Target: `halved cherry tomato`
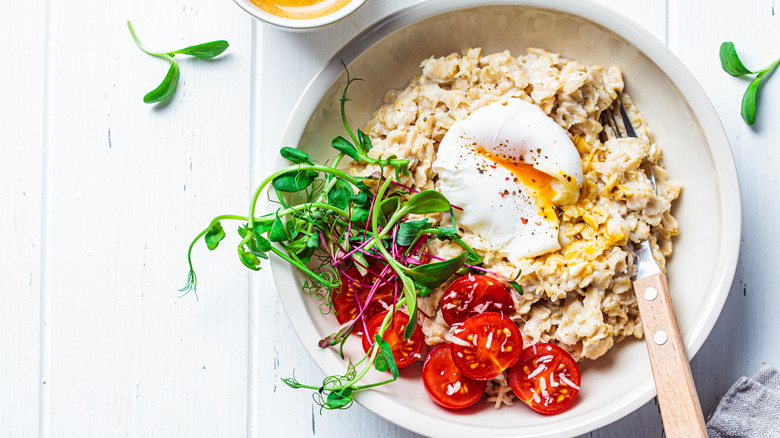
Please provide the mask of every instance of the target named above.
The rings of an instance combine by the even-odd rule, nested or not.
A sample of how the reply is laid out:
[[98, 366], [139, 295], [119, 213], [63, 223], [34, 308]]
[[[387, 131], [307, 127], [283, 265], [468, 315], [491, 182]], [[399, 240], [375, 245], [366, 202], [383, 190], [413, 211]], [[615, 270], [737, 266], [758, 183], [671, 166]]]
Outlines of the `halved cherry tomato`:
[[570, 406], [579, 392], [580, 378], [580, 371], [578, 365], [567, 352], [557, 345], [545, 343], [538, 343], [530, 346], [524, 350], [519, 360], [509, 372], [509, 383], [516, 396], [534, 410], [544, 414], [555, 414], [561, 412]]
[[[353, 266], [345, 271], [352, 280], [341, 273], [341, 288], [332, 292], [332, 300], [338, 322], [343, 324], [356, 318], [360, 311], [360, 307], [366, 307], [364, 314], [367, 321], [375, 315], [385, 310], [385, 305], [393, 305], [393, 286], [389, 283], [379, 280], [377, 276], [369, 272], [365, 276], [361, 276], [357, 268]], [[368, 270], [380, 275], [384, 266], [371, 263]], [[377, 281], [381, 282], [374, 293], [370, 302], [366, 302], [371, 288]], [[363, 332], [363, 324], [357, 324], [354, 333], [359, 334]], [[359, 284], [352, 281], [356, 280]]]
[[487, 382], [472, 379], [464, 375], [452, 360], [450, 344], [440, 344], [431, 350], [425, 360], [422, 370], [422, 379], [426, 391], [433, 401], [446, 408], [457, 409], [468, 407], [480, 399], [485, 390]]
[[[404, 330], [409, 321], [408, 315], [400, 311], [395, 313], [393, 320], [382, 336], [383, 340], [387, 341], [391, 348], [397, 367], [400, 368], [410, 365], [416, 360], [420, 358], [424, 342], [424, 338], [419, 323], [416, 324], [416, 328], [412, 336], [408, 339], [404, 341]], [[369, 320], [367, 324], [367, 328], [368, 336], [363, 335], [363, 348], [365, 352], [368, 352], [371, 346], [369, 339], [373, 342], [376, 334], [378, 334], [381, 325], [389, 310], [376, 315]]]
[[499, 312], [509, 317], [514, 311], [514, 304], [510, 293], [506, 286], [496, 279], [485, 275], [466, 275], [453, 282], [447, 289], [442, 298], [441, 306], [443, 319], [451, 326], [464, 321], [470, 317], [486, 311]]
[[516, 324], [503, 314], [496, 312], [485, 312], [470, 318], [464, 322], [462, 326], [455, 329], [451, 349], [453, 361], [466, 376], [477, 380], [487, 380], [495, 378], [504, 370], [515, 364], [523, 350], [523, 343], [522, 336]]

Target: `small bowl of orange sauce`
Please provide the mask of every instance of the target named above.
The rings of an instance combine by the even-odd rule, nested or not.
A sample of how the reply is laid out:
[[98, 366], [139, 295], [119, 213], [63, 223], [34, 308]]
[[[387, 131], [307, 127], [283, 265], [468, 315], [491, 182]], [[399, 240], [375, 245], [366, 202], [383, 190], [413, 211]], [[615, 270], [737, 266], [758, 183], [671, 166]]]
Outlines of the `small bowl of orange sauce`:
[[302, 31], [315, 29], [338, 21], [350, 14], [364, 4], [368, 0], [233, 0], [244, 10], [255, 17], [270, 24], [289, 30]]

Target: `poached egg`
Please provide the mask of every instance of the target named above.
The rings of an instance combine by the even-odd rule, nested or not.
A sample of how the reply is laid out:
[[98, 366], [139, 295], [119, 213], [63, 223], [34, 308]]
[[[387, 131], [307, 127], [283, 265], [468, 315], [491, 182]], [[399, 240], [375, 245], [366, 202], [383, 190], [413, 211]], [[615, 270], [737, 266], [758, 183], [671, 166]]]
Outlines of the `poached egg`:
[[451, 127], [440, 143], [432, 169], [438, 174], [440, 190], [452, 204], [464, 209], [455, 213], [458, 225], [475, 233], [487, 243], [491, 249], [505, 255], [510, 261], [541, 255], [561, 248], [559, 241], [559, 223], [554, 206], [577, 202], [584, 175], [579, 153], [564, 129], [535, 105], [518, 98], [511, 98], [481, 108]]

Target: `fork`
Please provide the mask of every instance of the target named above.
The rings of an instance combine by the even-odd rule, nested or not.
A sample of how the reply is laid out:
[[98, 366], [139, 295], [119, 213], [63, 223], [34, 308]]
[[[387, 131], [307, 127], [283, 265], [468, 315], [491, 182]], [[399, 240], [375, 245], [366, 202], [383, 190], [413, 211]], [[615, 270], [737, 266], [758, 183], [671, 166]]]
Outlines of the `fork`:
[[[674, 310], [666, 277], [655, 262], [648, 238], [636, 246], [637, 274], [633, 285], [640, 313], [653, 374], [656, 386], [660, 409], [666, 436], [671, 438], [678, 437], [707, 437], [706, 427], [695, 385]], [[637, 138], [636, 133], [623, 105], [621, 96], [618, 96], [617, 102], [626, 137]], [[619, 138], [623, 136], [611, 110], [607, 108], [601, 115], [605, 123]], [[652, 167], [645, 156], [640, 166], [649, 178], [655, 195], [657, 193], [656, 179]]]

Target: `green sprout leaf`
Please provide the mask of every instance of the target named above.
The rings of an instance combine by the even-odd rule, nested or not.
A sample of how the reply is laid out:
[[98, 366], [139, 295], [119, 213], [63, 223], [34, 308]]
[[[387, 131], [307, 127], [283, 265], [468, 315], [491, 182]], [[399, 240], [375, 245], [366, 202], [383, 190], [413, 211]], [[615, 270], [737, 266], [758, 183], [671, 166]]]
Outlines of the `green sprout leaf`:
[[180, 75], [178, 65], [171, 60], [168, 72], [163, 80], [156, 88], [145, 95], [143, 101], [148, 104], [164, 101], [173, 95], [177, 87]]
[[347, 182], [339, 178], [335, 182], [334, 186], [328, 194], [328, 202], [334, 206], [343, 210], [347, 210], [353, 193], [352, 186]]
[[284, 241], [289, 240], [290, 237], [288, 236], [287, 231], [281, 219], [277, 216], [274, 221], [272, 225], [268, 235], [268, 239], [272, 242], [280, 242]]
[[273, 180], [272, 184], [274, 188], [282, 192], [294, 193], [302, 190], [310, 186], [316, 179], [318, 175], [318, 172], [310, 170], [298, 170], [300, 171], [288, 173], [281, 175]]
[[372, 148], [372, 144], [371, 140], [368, 135], [359, 129], [358, 129], [357, 133], [359, 145], [364, 153], [367, 153]]
[[258, 271], [259, 269], [260, 260], [253, 254], [244, 250], [243, 247], [239, 247], [238, 252], [240, 261], [248, 268], [252, 270]]
[[398, 210], [400, 203], [400, 199], [398, 196], [394, 196], [384, 200], [380, 204], [380, 213], [386, 216], [389, 216], [393, 214]]
[[751, 125], [755, 123], [756, 115], [756, 102], [758, 90], [763, 76], [759, 75], [750, 84], [744, 94], [741, 104], [741, 115], [747, 124]]
[[354, 160], [359, 163], [361, 162], [360, 152], [355, 148], [353, 144], [343, 137], [339, 136], [332, 140], [332, 147], [352, 158]]
[[425, 298], [426, 297], [433, 291], [433, 288], [432, 288], [422, 285], [415, 281], [414, 284], [416, 289], [421, 297]]
[[360, 207], [366, 205], [368, 198], [367, 194], [363, 191], [360, 191], [350, 196], [350, 199], [355, 205]]
[[524, 292], [521, 285], [516, 281], [514, 280], [508, 282], [510, 286], [514, 288], [521, 296], [522, 294], [523, 296]]
[[370, 211], [368, 208], [353, 208], [350, 220], [352, 222], [361, 223], [367, 221], [369, 217]]
[[191, 46], [172, 52], [167, 53], [172, 56], [176, 54], [182, 54], [202, 59], [208, 59], [213, 58], [221, 54], [229, 47], [229, 42], [222, 40], [219, 40], [210, 42]]
[[356, 252], [351, 255], [351, 258], [355, 261], [355, 265], [361, 276], [365, 276], [368, 272], [366, 268], [368, 265], [368, 263], [364, 256], [359, 252]]
[[328, 395], [326, 401], [326, 407], [330, 409], [341, 409], [350, 405], [355, 396], [356, 388], [352, 386], [347, 387], [332, 391]]
[[410, 246], [418, 236], [419, 232], [430, 227], [430, 220], [426, 218], [422, 219], [402, 222], [399, 225], [396, 237], [396, 243], [400, 246]]
[[418, 314], [418, 308], [415, 304], [415, 306], [411, 306], [411, 312], [410, 319], [404, 331], [404, 340], [407, 340], [411, 338], [416, 330], [417, 326]]
[[721, 64], [724, 71], [733, 76], [737, 77], [754, 73], [746, 68], [741, 61], [732, 42], [724, 42], [720, 47], [720, 52], [719, 52]]
[[389, 369], [394, 378], [399, 378], [399, 373], [398, 368], [393, 355], [392, 350], [388, 342], [384, 340], [377, 334], [375, 336], [375, 342], [378, 344], [379, 352], [375, 360], [375, 368], [379, 371], [384, 372]]
[[283, 147], [280, 152], [281, 156], [286, 159], [296, 164], [313, 164], [308, 154], [298, 149], [287, 147]]
[[208, 230], [204, 236], [205, 241], [209, 250], [213, 250], [216, 249], [220, 241], [224, 239], [226, 235], [224, 230], [220, 222], [216, 221], [217, 222], [212, 223]]
[[464, 251], [457, 257], [447, 260], [430, 263], [425, 264], [403, 269], [406, 275], [410, 277], [416, 282], [423, 286], [433, 289], [439, 287], [460, 269], [465, 263], [467, 259], [467, 252]]
[[272, 227], [275, 220], [275, 217], [266, 217], [266, 218], [259, 220], [254, 223], [253, 230], [253, 234], [256, 236], [260, 236], [265, 233], [269, 231]]
[[407, 203], [403, 206], [402, 211], [406, 214], [425, 214], [437, 212], [445, 212], [450, 210], [451, 206], [449, 202], [445, 196], [439, 192], [434, 190], [427, 190], [418, 193], [412, 196]]
[[748, 125], [753, 125], [756, 120], [756, 106], [763, 79], [771, 75], [774, 70], [780, 65], [780, 58], [776, 60], [769, 66], [762, 70], [756, 71], [752, 71], [748, 69], [743, 65], [736, 52], [734, 45], [730, 42], [723, 42], [720, 48], [720, 58], [722, 67], [724, 71], [733, 76], [743, 76], [753, 74], [757, 75], [751, 82], [744, 94], [742, 99], [740, 112], [742, 117]]
[[271, 250], [271, 243], [261, 235], [256, 234], [245, 225], [238, 228], [238, 233], [244, 239], [248, 234], [252, 235], [246, 244], [252, 254], [263, 259], [268, 259], [268, 255], [266, 253]]

